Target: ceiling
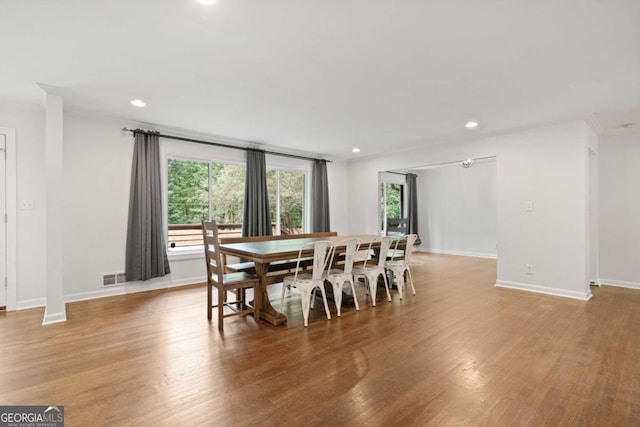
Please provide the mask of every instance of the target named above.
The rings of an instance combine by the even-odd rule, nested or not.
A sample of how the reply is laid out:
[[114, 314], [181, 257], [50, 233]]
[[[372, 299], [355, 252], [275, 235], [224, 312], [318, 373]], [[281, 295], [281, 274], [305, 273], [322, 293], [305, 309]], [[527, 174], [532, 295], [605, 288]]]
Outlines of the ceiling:
[[[38, 103], [42, 95], [37, 82], [63, 88], [67, 110], [116, 117], [154, 126], [213, 136], [222, 136], [290, 150], [348, 159], [430, 144], [460, 140], [579, 118], [596, 121], [595, 129], [604, 134], [632, 121], [640, 124], [640, 2], [636, 0], [484, 0], [478, 3], [460, 0], [218, 0], [214, 6], [204, 6], [192, 0], [22, 1], [0, 0], [0, 101], [12, 103]], [[148, 107], [139, 110], [128, 103], [136, 97], [146, 101]], [[463, 127], [468, 120], [477, 120], [481, 125], [472, 131]], [[363, 150], [357, 155], [350, 152], [355, 145]]]

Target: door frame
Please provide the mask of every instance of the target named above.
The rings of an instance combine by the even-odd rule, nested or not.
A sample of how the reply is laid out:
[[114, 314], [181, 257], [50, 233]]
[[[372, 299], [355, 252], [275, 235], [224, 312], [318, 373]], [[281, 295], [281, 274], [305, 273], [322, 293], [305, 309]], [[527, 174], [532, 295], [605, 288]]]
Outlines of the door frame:
[[16, 128], [0, 127], [0, 133], [5, 136], [6, 163], [5, 168], [6, 180], [5, 178], [6, 192], [5, 190], [7, 220], [6, 225], [6, 264], [7, 284], [6, 307], [7, 311], [15, 310], [17, 306], [17, 209], [17, 170], [16, 166], [17, 162], [16, 149]]

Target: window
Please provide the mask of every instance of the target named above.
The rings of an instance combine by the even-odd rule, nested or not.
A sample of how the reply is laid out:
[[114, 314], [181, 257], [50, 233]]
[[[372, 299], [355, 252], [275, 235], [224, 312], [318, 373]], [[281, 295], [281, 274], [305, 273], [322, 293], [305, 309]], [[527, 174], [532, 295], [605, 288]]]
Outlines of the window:
[[[244, 164], [237, 164], [168, 158], [167, 181], [168, 221], [167, 242], [170, 249], [191, 248], [202, 244], [201, 219], [215, 219], [221, 236], [241, 236], [242, 226], [246, 168]], [[299, 233], [305, 229], [305, 196], [306, 174], [302, 172], [271, 168], [267, 172], [268, 190], [274, 234]]]
[[209, 206], [208, 198], [209, 190], [209, 163], [169, 159], [167, 172], [168, 180], [168, 236], [167, 241], [170, 248], [175, 248], [194, 245], [202, 243], [201, 229], [200, 222], [203, 218], [208, 218]]
[[276, 234], [298, 234], [304, 232], [305, 226], [304, 222], [305, 214], [304, 206], [305, 194], [305, 174], [301, 172], [272, 169], [267, 171], [267, 178], [271, 217], [276, 225]]
[[167, 240], [170, 248], [188, 247], [202, 244], [201, 225], [202, 219], [215, 219], [219, 226], [221, 235], [234, 236], [241, 236], [245, 173], [245, 166], [221, 163], [169, 159], [167, 171], [168, 193], [168, 227]]
[[404, 218], [404, 184], [391, 183], [382, 181], [381, 183], [380, 194], [381, 197], [380, 204], [381, 229], [385, 235], [386, 231], [387, 218]]

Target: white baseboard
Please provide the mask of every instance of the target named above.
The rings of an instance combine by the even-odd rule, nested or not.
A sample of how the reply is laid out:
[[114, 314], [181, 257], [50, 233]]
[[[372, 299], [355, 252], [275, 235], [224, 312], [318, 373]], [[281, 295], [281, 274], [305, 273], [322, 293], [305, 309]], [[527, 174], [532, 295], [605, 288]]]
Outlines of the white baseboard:
[[542, 286], [516, 282], [506, 281], [497, 281], [494, 286], [512, 289], [539, 293], [563, 297], [587, 301], [592, 297], [592, 293], [590, 291], [580, 292]]
[[476, 257], [482, 258], [497, 259], [497, 255], [488, 253], [467, 252], [461, 251], [446, 250], [427, 248], [420, 248], [416, 247], [413, 249], [417, 252], [428, 252], [442, 254], [461, 256]]
[[45, 309], [45, 313], [42, 324], [43, 326], [62, 322], [66, 322], [67, 318], [66, 317], [66, 311], [59, 312], [55, 313], [47, 313]]
[[134, 293], [151, 291], [171, 288], [189, 285], [206, 282], [206, 275], [201, 277], [189, 278], [151, 284], [141, 281], [106, 287], [103, 289], [92, 291], [65, 295], [64, 302], [74, 302], [94, 299], [121, 295]]
[[16, 306], [16, 310], [23, 310], [42, 307], [46, 306], [46, 298], [38, 298], [34, 299], [31, 299], [27, 300], [17, 301]]
[[640, 283], [634, 282], [630, 282], [622, 281], [607, 279], [599, 279], [599, 283], [603, 285], [610, 286], [627, 288], [634, 289], [640, 289]]
[[[201, 277], [189, 278], [151, 284], [142, 281], [129, 283], [92, 291], [70, 294], [64, 296], [64, 303], [81, 301], [107, 297], [127, 294], [141, 292], [172, 288], [182, 286], [206, 282], [206, 275]], [[39, 298], [35, 299], [27, 300], [17, 302], [16, 310], [22, 310], [42, 307], [46, 307], [46, 298]], [[54, 323], [53, 321], [48, 323]]]

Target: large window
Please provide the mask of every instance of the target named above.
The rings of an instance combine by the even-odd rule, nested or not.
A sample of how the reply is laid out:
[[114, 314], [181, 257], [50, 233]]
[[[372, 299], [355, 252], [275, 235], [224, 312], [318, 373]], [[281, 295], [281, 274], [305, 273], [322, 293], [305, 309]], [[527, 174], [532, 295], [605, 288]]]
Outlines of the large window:
[[276, 225], [276, 234], [298, 234], [303, 232], [305, 228], [304, 220], [305, 214], [304, 205], [305, 195], [304, 191], [305, 185], [305, 174], [301, 172], [280, 170], [278, 169], [269, 169], [267, 172], [267, 177], [271, 217]]
[[[201, 219], [215, 219], [221, 236], [240, 236], [242, 232], [243, 208], [245, 184], [245, 165], [213, 162], [186, 160], [170, 158], [167, 166], [168, 198], [168, 224], [167, 241], [170, 249], [194, 247], [202, 244]], [[305, 204], [305, 173], [277, 169], [268, 169], [267, 174], [269, 196], [274, 234], [298, 233], [304, 230]]]

